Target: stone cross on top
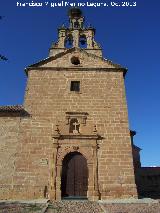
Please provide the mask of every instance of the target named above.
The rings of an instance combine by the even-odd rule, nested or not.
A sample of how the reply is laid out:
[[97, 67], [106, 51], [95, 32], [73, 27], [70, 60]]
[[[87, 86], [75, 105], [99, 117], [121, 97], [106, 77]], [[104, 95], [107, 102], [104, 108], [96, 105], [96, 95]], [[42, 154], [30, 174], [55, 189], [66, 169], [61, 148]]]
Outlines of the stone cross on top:
[[77, 122], [79, 121], [75, 122], [72, 124], [74, 126], [73, 133], [75, 134], [79, 133], [79, 128], [80, 124]]

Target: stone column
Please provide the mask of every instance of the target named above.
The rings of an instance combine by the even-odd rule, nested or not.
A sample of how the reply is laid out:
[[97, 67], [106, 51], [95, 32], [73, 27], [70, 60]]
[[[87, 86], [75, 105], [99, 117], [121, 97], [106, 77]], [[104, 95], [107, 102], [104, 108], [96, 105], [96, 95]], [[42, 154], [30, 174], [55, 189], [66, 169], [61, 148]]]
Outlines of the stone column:
[[93, 201], [94, 199], [94, 170], [93, 166], [94, 168], [93, 161], [92, 163], [88, 163], [88, 172], [89, 176], [88, 181], [88, 189], [87, 196], [89, 200]]
[[88, 30], [86, 37], [87, 39], [87, 48], [89, 49], [93, 49], [93, 34], [92, 30]]
[[97, 145], [96, 145], [92, 147], [93, 149], [93, 155], [94, 167], [93, 168], [94, 172], [93, 170], [94, 174], [94, 200], [99, 200], [99, 196], [100, 196], [99, 192], [98, 181], [98, 165], [97, 150]]
[[56, 140], [53, 144], [53, 151], [51, 156], [50, 157], [50, 161], [49, 159], [50, 165], [49, 164], [50, 168], [50, 188], [49, 197], [51, 200], [55, 200], [56, 198], [56, 178], [57, 174], [56, 167], [57, 158], [58, 144], [58, 140]]
[[61, 200], [61, 176], [62, 164], [60, 165], [61, 164], [57, 165], [57, 169], [56, 184], [56, 200], [59, 201]]
[[72, 32], [73, 40], [73, 47], [79, 47], [79, 30], [75, 30]]
[[58, 46], [58, 48], [64, 48], [65, 46], [66, 30], [64, 29], [60, 29], [59, 32]]

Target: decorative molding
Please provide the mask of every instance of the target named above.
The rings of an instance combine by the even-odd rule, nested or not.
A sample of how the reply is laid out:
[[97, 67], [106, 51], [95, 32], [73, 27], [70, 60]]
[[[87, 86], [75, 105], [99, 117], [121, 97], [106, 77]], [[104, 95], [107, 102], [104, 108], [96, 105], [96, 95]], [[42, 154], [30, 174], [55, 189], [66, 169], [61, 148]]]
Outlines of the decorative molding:
[[82, 135], [80, 134], [76, 135], [72, 134], [74, 135], [69, 134], [67, 135], [53, 135], [52, 137], [55, 139], [61, 140], [68, 139], [78, 139], [85, 140], [83, 139], [94, 140], [92, 139], [96, 140], [100, 140], [103, 139], [100, 135], [96, 134], [98, 135], [93, 134], [95, 135]]
[[79, 148], [79, 146], [73, 146], [73, 150], [77, 151]]
[[88, 115], [90, 115], [86, 112], [66, 112], [66, 124], [69, 124], [71, 119], [74, 118], [79, 119], [77, 120], [81, 123], [79, 124], [84, 124], [85, 126], [87, 118]]
[[75, 67], [76, 66], [72, 67], [29, 67], [25, 70], [26, 72], [30, 70], [46, 70], [50, 71], [48, 70], [63, 71], [98, 71], [113, 72], [122, 72], [126, 73], [127, 72], [127, 68], [116, 68], [112, 67], [114, 68], [108, 67], [109, 68], [105, 67], [79, 67], [81, 66]]

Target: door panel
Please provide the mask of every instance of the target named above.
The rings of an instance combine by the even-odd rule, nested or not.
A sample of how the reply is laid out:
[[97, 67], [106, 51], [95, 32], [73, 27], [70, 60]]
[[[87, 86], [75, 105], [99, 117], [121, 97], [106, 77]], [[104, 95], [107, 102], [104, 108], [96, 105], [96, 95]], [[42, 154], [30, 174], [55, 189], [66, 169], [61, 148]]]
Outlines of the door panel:
[[85, 158], [79, 153], [78, 152], [74, 152], [69, 154], [64, 158], [62, 170], [62, 184], [61, 182], [62, 190], [62, 196], [64, 197], [71, 196], [87, 196], [88, 182], [88, 175], [87, 162]]

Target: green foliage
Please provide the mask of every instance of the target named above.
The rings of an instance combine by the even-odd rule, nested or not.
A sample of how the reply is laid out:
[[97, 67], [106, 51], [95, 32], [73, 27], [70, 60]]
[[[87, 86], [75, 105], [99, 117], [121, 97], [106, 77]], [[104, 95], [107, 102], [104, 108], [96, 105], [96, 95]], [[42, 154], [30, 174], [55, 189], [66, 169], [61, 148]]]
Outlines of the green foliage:
[[0, 54], [0, 60], [7, 61], [8, 60], [5, 56]]

